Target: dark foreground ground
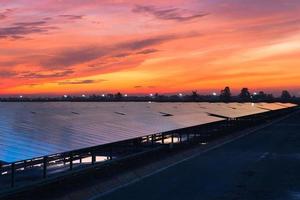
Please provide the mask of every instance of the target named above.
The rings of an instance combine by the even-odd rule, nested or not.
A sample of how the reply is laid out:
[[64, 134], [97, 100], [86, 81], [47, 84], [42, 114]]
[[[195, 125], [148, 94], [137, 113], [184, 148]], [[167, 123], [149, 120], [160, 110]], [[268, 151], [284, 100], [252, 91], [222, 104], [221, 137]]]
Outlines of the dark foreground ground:
[[297, 113], [284, 120], [216, 149], [195, 157], [134, 183], [101, 197], [93, 198], [98, 200], [141, 199], [146, 200], [164, 199], [180, 200], [178, 199], [199, 200], [246, 200], [250, 199], [273, 200], [289, 200], [300, 199], [300, 113]]

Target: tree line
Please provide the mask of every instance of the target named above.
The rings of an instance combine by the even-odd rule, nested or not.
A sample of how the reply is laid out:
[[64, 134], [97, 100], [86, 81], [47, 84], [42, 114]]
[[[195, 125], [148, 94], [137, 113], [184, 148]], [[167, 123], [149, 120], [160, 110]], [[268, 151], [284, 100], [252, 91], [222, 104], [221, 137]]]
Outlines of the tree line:
[[189, 94], [184, 94], [180, 93], [171, 95], [159, 94], [158, 93], [146, 95], [132, 95], [122, 94], [121, 92], [105, 94], [93, 94], [88, 96], [84, 95], [74, 96], [68, 95], [64, 95], [60, 97], [30, 97], [20, 96], [14, 97], [0, 98], [0, 101], [34, 101], [38, 102], [53, 101], [77, 101], [81, 102], [88, 101], [144, 101], [170, 102], [273, 102], [277, 101], [286, 102], [293, 102], [295, 103], [300, 102], [300, 99], [295, 97], [291, 95], [289, 91], [283, 90], [280, 97], [275, 97], [271, 94], [265, 93], [264, 91], [254, 92], [252, 94], [248, 88], [242, 88], [238, 95], [232, 95], [230, 87], [225, 87], [219, 94], [215, 93], [207, 95], [203, 95], [198, 93], [197, 91], [193, 91]]
[[235, 100], [236, 100], [244, 102], [261, 101], [271, 101], [275, 99], [285, 100], [287, 101], [292, 99], [296, 99], [296, 97], [291, 95], [289, 91], [285, 90], [284, 89], [281, 93], [281, 96], [278, 98], [276, 98], [272, 95], [274, 94], [268, 94], [263, 91], [255, 92], [251, 93], [249, 89], [247, 88], [242, 88], [238, 96], [236, 97], [234, 97], [232, 96], [231, 91], [229, 87], [225, 87], [222, 91], [221, 89], [220, 98], [220, 100], [223, 101], [231, 101], [233, 97]]

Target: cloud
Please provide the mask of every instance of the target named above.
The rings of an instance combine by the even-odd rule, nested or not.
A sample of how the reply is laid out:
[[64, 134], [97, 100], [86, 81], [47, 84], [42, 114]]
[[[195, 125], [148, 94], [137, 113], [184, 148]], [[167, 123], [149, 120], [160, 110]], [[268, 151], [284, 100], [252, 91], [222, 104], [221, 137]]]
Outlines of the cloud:
[[46, 24], [48, 22], [44, 21], [35, 21], [33, 22], [17, 22], [13, 24], [16, 26], [29, 27], [42, 26]]
[[58, 82], [59, 85], [78, 85], [87, 84], [91, 84], [101, 82], [107, 81], [103, 79], [98, 80], [94, 80], [86, 79], [88, 80], [84, 80], [68, 81]]
[[6, 18], [6, 15], [5, 15], [1, 13], [0, 14], [0, 20], [2, 20]]
[[4, 66], [4, 68], [16, 66], [15, 65], [21, 64], [19, 63], [21, 62], [16, 59], [12, 60], [6, 61], [0, 61], [0, 67], [3, 68]]
[[161, 36], [152, 37], [139, 40], [131, 41], [122, 43], [117, 45], [119, 49], [137, 50], [153, 46], [154, 45], [160, 44], [171, 40], [177, 39], [180, 36], [178, 35], [159, 35]]
[[79, 20], [83, 19], [84, 16], [82, 15], [59, 15], [59, 17], [69, 20]]
[[43, 20], [48, 21], [54, 19], [51, 17], [47, 17], [43, 18]]
[[33, 22], [21, 22], [15, 23], [8, 27], [0, 28], [0, 38], [7, 38], [18, 39], [22, 38], [27, 35], [38, 33], [47, 33], [51, 30], [59, 29], [58, 28], [53, 26], [49, 26], [46, 21], [35, 21]]
[[140, 51], [135, 54], [151, 54], [159, 51], [156, 49], [146, 49], [141, 51]]
[[119, 53], [121, 54], [117, 54], [113, 57], [120, 58], [126, 57], [132, 55], [129, 53]]
[[164, 20], [169, 20], [178, 21], [180, 22], [187, 21], [204, 17], [208, 15], [208, 13], [200, 12], [201, 13], [191, 14], [185, 14], [187, 13], [183, 10], [176, 8], [174, 8], [160, 9], [153, 6], [146, 6], [136, 5], [133, 9], [132, 11], [136, 13], [142, 13], [149, 14], [159, 19]]
[[1, 70], [0, 73], [0, 77], [3, 78], [9, 78], [14, 77], [18, 74], [16, 72], [12, 71], [5, 71]]
[[70, 48], [64, 49], [50, 57], [42, 57], [40, 62], [43, 66], [49, 68], [53, 68], [53, 66], [60, 66], [64, 67], [78, 64], [87, 62], [104, 56], [111, 52], [111, 51], [110, 47], [102, 47], [95, 45], [91, 46], [87, 46], [76, 48]]
[[154, 45], [158, 45], [166, 42], [178, 39], [186, 38], [190, 37], [199, 36], [199, 33], [195, 32], [187, 32], [189, 33], [181, 34], [169, 34], [156, 36], [142, 39], [138, 40], [131, 41], [122, 43], [116, 45], [117, 48], [121, 49], [136, 50], [140, 50], [146, 48], [148, 48]]
[[74, 72], [75, 71], [69, 69], [67, 70], [56, 72], [47, 73], [37, 72], [26, 72], [20, 75], [20, 78], [33, 79], [38, 79], [55, 78], [59, 78], [67, 76], [73, 74]]
[[157, 49], [145, 49], [137, 52], [127, 53], [129, 52], [125, 53], [120, 53], [113, 56], [117, 58], [122, 58], [134, 55], [143, 55], [150, 54], [154, 53], [158, 51]]
[[0, 20], [3, 20], [7, 18], [9, 14], [10, 15], [14, 10], [12, 9], [6, 9], [2, 12], [0, 12]]
[[148, 86], [146, 86], [138, 85], [133, 87], [136, 89], [147, 88], [152, 89], [157, 87], [155, 86], [150, 86], [152, 85]]
[[190, 37], [194, 37], [200, 34], [194, 32], [190, 32], [185, 34], [163, 35], [156, 36], [142, 39], [138, 40], [133, 40], [121, 43], [115, 44], [111, 46], [95, 45], [79, 47], [80, 48], [70, 48], [62, 50], [54, 54], [50, 57], [42, 57], [40, 61], [43, 66], [49, 68], [53, 68], [53, 66], [57, 66], [66, 67], [74, 65], [80, 64], [102, 58], [106, 56], [111, 57], [125, 57], [134, 54], [136, 55], [135, 51], [140, 51], [136, 53], [139, 54], [146, 54], [153, 53], [157, 50], [150, 48], [150, 47], [164, 43], [172, 40], [185, 38]]

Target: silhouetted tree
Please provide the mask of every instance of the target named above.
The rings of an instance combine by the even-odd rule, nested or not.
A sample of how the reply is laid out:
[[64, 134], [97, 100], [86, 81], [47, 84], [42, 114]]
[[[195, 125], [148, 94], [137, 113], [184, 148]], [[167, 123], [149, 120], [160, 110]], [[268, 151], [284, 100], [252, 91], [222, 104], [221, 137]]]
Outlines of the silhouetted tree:
[[229, 87], [228, 86], [223, 90], [221, 90], [220, 99], [221, 100], [227, 102], [231, 100], [231, 91]]
[[281, 96], [282, 99], [291, 99], [291, 95], [290, 94], [287, 90], [283, 90]]
[[119, 92], [114, 95], [114, 96], [116, 100], [121, 100], [123, 95]]
[[273, 101], [274, 99], [274, 98], [273, 94], [267, 94], [266, 98], [267, 98], [268, 101]]
[[260, 91], [257, 96], [258, 97], [262, 99], [266, 98], [268, 96], [264, 93], [266, 92]]
[[250, 101], [251, 97], [251, 95], [248, 88], [242, 88], [241, 92], [239, 96], [241, 100], [246, 101]]
[[199, 95], [198, 95], [197, 91], [192, 91], [192, 95], [191, 96], [193, 101], [194, 99], [194, 101], [198, 99]]
[[253, 100], [256, 101], [264, 101], [268, 100], [267, 95], [264, 91], [260, 91], [259, 93], [258, 91], [258, 94], [253, 96]]

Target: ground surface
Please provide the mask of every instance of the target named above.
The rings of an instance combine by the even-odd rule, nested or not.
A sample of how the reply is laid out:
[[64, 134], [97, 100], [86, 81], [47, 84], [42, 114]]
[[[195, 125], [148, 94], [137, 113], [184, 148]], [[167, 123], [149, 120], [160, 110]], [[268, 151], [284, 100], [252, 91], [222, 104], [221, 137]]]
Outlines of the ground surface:
[[221, 147], [205, 153], [171, 167], [167, 169], [103, 196], [95, 199], [99, 200], [140, 199], [146, 200], [165, 199], [179, 200], [180, 199], [198, 200], [202, 199], [209, 200], [245, 200], [249, 199], [274, 200], [287, 200], [300, 199], [300, 113], [297, 113], [284, 120], [230, 143], [226, 144]]

